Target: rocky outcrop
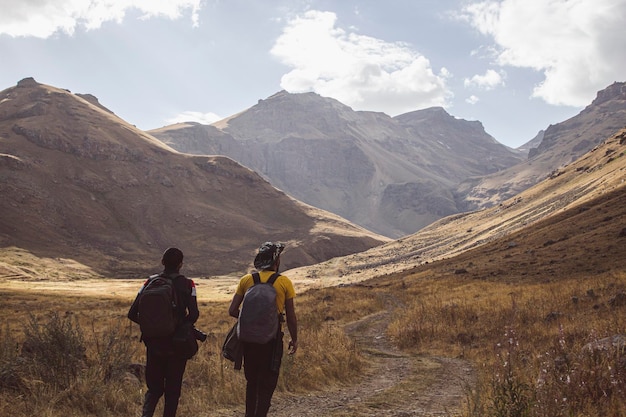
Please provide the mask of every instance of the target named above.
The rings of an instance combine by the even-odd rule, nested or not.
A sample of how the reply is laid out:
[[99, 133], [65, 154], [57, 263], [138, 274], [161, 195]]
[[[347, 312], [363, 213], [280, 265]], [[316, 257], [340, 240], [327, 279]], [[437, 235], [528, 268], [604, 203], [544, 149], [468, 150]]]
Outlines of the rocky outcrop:
[[527, 163], [513, 166], [501, 172], [486, 176], [477, 181], [462, 184], [457, 191], [459, 196], [468, 203], [467, 209], [482, 208], [498, 204], [502, 201], [513, 196], [551, 176], [554, 171], [570, 164], [626, 126], [626, 83], [615, 83], [598, 93], [596, 99], [576, 116], [547, 128], [539, 145], [529, 150]]
[[626, 83], [616, 83], [597, 93], [596, 99], [576, 116], [556, 125], [549, 126], [541, 143], [537, 148], [536, 157], [551, 151], [564, 155], [572, 156], [570, 161], [563, 161], [566, 163], [576, 159], [618, 131], [626, 126]]

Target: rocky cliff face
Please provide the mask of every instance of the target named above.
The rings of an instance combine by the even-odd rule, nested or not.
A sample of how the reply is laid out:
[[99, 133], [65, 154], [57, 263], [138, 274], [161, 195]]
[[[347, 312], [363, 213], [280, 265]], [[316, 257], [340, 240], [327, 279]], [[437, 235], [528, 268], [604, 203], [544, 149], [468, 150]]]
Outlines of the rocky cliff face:
[[626, 125], [626, 83], [615, 83], [605, 89], [598, 92], [595, 100], [576, 116], [559, 124], [550, 126], [546, 131], [543, 139], [532, 157], [536, 157], [549, 152], [556, 152], [564, 157], [571, 156], [570, 161], [563, 159], [564, 163], [571, 162], [622, 128]]
[[375, 232], [394, 237], [411, 233], [446, 215], [460, 212], [460, 207], [453, 194], [456, 185], [465, 178], [485, 175], [502, 170], [522, 160], [524, 155], [498, 143], [486, 133], [480, 123], [456, 119], [440, 108], [417, 111], [393, 118], [381, 113], [369, 112], [356, 112], [335, 100], [321, 97], [314, 93], [292, 94], [283, 91], [261, 101], [250, 109], [210, 126], [194, 124], [175, 125], [152, 131], [153, 135], [179, 151], [198, 154], [224, 154], [259, 173], [274, 185], [301, 201], [333, 212]]

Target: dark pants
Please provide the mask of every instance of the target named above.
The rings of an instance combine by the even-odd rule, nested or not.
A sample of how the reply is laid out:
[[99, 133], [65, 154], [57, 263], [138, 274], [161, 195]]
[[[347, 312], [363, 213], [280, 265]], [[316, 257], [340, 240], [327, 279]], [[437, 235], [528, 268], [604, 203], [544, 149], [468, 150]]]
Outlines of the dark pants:
[[187, 360], [173, 355], [159, 355], [155, 350], [148, 348], [147, 351], [146, 374], [146, 382], [148, 389], [145, 395], [142, 417], [152, 417], [157, 404], [160, 398], [165, 394], [165, 400], [163, 417], [175, 417], [181, 392], [182, 382]]
[[[282, 338], [279, 338], [266, 344], [261, 344], [243, 343], [244, 371], [247, 383], [246, 388], [246, 410], [245, 417], [266, 417], [271, 404], [273, 394], [278, 382], [280, 363], [283, 349]], [[271, 365], [274, 359], [274, 366]]]

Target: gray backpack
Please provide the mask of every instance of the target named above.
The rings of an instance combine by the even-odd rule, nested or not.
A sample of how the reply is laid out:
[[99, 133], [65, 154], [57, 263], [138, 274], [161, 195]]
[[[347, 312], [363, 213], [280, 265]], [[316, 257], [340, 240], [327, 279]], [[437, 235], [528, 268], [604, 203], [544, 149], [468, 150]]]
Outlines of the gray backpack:
[[237, 327], [237, 334], [240, 341], [250, 343], [263, 344], [267, 343], [276, 338], [279, 328], [279, 315], [277, 310], [276, 297], [276, 291], [273, 285], [276, 280], [280, 275], [278, 272], [274, 273], [265, 284], [261, 282], [259, 272], [252, 273], [254, 285], [246, 291], [240, 312]]

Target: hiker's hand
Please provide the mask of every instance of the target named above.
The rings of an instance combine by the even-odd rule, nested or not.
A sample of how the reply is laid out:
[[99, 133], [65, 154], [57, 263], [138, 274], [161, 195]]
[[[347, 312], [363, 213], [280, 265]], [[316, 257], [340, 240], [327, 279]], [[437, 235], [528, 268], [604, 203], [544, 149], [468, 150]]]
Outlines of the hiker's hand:
[[293, 354], [297, 351], [297, 345], [298, 347], [297, 341], [291, 340], [288, 345], [289, 349], [288, 354], [292, 355]]

